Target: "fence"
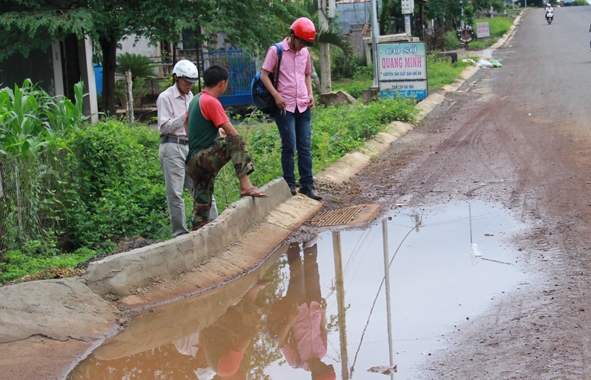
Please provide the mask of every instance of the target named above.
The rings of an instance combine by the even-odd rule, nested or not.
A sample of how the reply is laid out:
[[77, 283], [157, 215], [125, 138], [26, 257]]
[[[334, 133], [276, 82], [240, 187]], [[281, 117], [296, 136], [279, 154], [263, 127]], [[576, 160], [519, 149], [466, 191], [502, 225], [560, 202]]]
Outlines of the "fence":
[[47, 202], [51, 202], [51, 193], [41, 194], [41, 188], [49, 185], [41, 180], [41, 173], [48, 168], [42, 164], [36, 165], [25, 164], [5, 155], [0, 155], [0, 261], [7, 251], [13, 249], [19, 249], [22, 243], [29, 241], [43, 238], [44, 227], [50, 227], [52, 215]]
[[10, 247], [10, 241], [12, 237], [10, 232], [10, 216], [16, 207], [15, 201], [16, 199], [16, 192], [14, 186], [11, 186], [14, 182], [9, 179], [13, 177], [12, 173], [7, 172], [7, 160], [6, 156], [0, 156], [1, 160], [0, 161], [0, 260]]
[[254, 56], [246, 53], [239, 49], [231, 49], [229, 50], [218, 50], [210, 52], [202, 52], [202, 69], [203, 71], [212, 65], [216, 64], [227, 68], [230, 73], [228, 88], [224, 94], [218, 98], [223, 106], [243, 105], [252, 104], [251, 95], [251, 81], [256, 72], [256, 65]]

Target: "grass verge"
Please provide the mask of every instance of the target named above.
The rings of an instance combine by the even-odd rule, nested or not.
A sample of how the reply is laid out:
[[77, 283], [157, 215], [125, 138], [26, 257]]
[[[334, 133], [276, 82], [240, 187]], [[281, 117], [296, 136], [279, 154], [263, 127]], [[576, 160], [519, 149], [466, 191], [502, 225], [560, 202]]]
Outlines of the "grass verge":
[[[105, 186], [93, 204], [98, 201], [110, 205], [109, 210], [113, 209], [115, 203], [137, 204], [132, 208], [122, 209], [118, 212], [89, 212], [81, 216], [79, 226], [86, 226], [85, 233], [98, 235], [102, 230], [95, 226], [109, 226], [105, 222], [107, 215], [119, 215], [118, 220], [123, 220], [121, 212], [142, 214], [127, 216], [132, 220], [151, 225], [152, 236], [143, 236], [152, 239], [162, 239], [162, 228], [166, 229], [169, 220], [159, 212], [149, 212], [155, 207], [159, 209], [166, 206], [163, 190], [163, 181], [158, 164], [158, 133], [140, 125], [129, 128], [124, 124], [111, 120], [101, 125], [87, 127], [83, 132], [88, 141], [87, 149], [82, 150], [87, 157], [86, 161], [95, 162], [100, 152], [120, 152], [114, 155], [109, 154], [106, 162], [110, 165], [117, 163], [117, 172], [105, 169], [104, 165], [92, 166], [87, 164], [85, 175], [92, 179], [98, 173]], [[319, 172], [334, 163], [346, 153], [360, 148], [366, 140], [381, 132], [394, 120], [413, 122], [417, 112], [414, 101], [399, 99], [384, 99], [366, 105], [361, 102], [357, 104], [337, 107], [317, 107], [312, 114], [312, 147], [314, 172]], [[18, 249], [9, 251], [0, 256], [0, 283], [67, 276], [81, 274], [75, 269], [78, 264], [106, 253], [91, 246], [78, 246], [74, 252], [65, 254], [48, 242], [32, 241]], [[253, 114], [237, 123], [237, 129], [246, 139], [247, 145], [255, 163], [256, 170], [251, 177], [254, 184], [260, 186], [281, 176], [280, 157], [281, 153], [280, 138], [275, 123], [267, 121], [260, 121], [260, 115]], [[239, 197], [239, 185], [231, 166], [227, 164], [217, 178], [214, 192], [220, 213]], [[429, 61], [429, 78], [431, 91], [453, 82], [466, 65], [462, 63], [452, 64], [446, 61]], [[368, 88], [372, 82], [365, 74], [354, 79], [335, 83], [334, 88], [350, 88], [352, 93]], [[118, 240], [130, 238], [139, 230], [136, 225], [131, 230], [122, 225], [113, 230], [117, 234], [104, 241], [114, 246]], [[190, 220], [193, 201], [186, 191], [187, 216]], [[138, 175], [139, 171], [153, 185], [148, 187]], [[104, 133], [115, 129], [118, 139], [107, 139], [114, 133]], [[131, 191], [141, 184], [142, 192]], [[77, 137], [78, 144], [87, 141]], [[131, 198], [141, 196], [136, 203]], [[94, 152], [95, 147], [100, 147], [100, 151]], [[81, 213], [81, 207], [74, 209]]]

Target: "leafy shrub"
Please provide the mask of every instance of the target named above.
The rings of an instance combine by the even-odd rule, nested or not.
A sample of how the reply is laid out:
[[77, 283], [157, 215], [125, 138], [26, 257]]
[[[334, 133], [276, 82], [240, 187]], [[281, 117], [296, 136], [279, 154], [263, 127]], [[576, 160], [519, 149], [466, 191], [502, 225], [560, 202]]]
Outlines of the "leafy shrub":
[[373, 78], [373, 66], [371, 65], [364, 65], [362, 66], [358, 66], [356, 71], [353, 77], [354, 80], [372, 80]]
[[147, 238], [163, 238], [168, 227], [167, 207], [163, 180], [159, 165], [158, 152], [159, 139], [157, 131], [149, 130], [142, 126], [130, 127], [123, 123], [115, 120], [108, 120], [73, 134], [68, 142], [72, 152], [69, 158], [69, 170], [73, 175], [70, 190], [78, 196], [75, 202], [68, 207], [68, 235], [72, 244], [76, 247], [98, 247], [101, 242], [128, 236], [140, 235]]
[[116, 80], [116, 92], [120, 100], [121, 105], [125, 106], [127, 95], [125, 73], [129, 70], [132, 76], [132, 93], [135, 105], [140, 107], [142, 98], [146, 96], [149, 91], [145, 85], [145, 79], [154, 78], [157, 76], [157, 67], [149, 57], [138, 54], [125, 52], [117, 56], [116, 60], [117, 62], [116, 73], [125, 78]]
[[64, 226], [64, 210], [62, 204], [65, 196], [61, 185], [65, 177], [60, 160], [61, 139], [73, 130], [80, 128], [87, 119], [82, 112], [83, 82], [74, 85], [76, 103], [63, 96], [51, 97], [26, 79], [21, 87], [15, 86], [14, 90], [7, 88], [0, 89], [0, 154], [2, 158], [0, 165], [0, 174], [3, 178], [5, 197], [1, 198], [0, 211], [0, 232], [0, 251], [6, 247], [14, 247], [28, 240], [51, 240]]
[[398, 120], [403, 121], [413, 121], [416, 113], [413, 101], [400, 99], [396, 100], [384, 99], [366, 105], [360, 102], [352, 106], [328, 107], [319, 107], [317, 111], [313, 113], [312, 122], [312, 148], [315, 170], [321, 170], [333, 163], [346, 153], [360, 147], [365, 141], [383, 130], [390, 122]]
[[116, 73], [120, 75], [125, 76], [126, 71], [131, 71], [132, 79], [141, 78], [145, 79], [155, 77], [156, 73], [157, 65], [154, 64], [149, 57], [133, 53], [127, 53], [127, 52], [117, 56], [116, 60], [117, 62]]
[[334, 80], [349, 79], [353, 78], [358, 71], [362, 67], [366, 67], [365, 57], [361, 55], [356, 54], [352, 57], [346, 57], [342, 50], [338, 49], [331, 49], [331, 79]]
[[448, 50], [452, 50], [460, 48], [462, 45], [458, 39], [457, 34], [455, 30], [447, 31], [444, 37], [445, 44], [445, 48]]

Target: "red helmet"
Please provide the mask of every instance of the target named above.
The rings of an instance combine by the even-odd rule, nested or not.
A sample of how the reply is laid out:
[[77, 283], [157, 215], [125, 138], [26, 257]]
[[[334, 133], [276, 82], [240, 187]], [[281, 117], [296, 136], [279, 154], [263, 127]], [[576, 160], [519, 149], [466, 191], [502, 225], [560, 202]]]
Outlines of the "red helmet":
[[316, 35], [316, 30], [313, 22], [309, 19], [305, 17], [301, 17], [294, 21], [290, 28], [293, 33], [295, 37], [299, 38], [306, 46], [312, 46], [314, 42]]

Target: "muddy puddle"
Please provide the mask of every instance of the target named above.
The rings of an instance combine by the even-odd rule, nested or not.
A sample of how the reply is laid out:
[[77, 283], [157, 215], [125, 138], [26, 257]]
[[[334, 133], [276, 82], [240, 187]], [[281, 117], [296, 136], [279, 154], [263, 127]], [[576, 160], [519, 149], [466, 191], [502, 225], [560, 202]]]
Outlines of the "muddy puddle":
[[[214, 291], [167, 305], [147, 310], [135, 316], [130, 326], [95, 350], [69, 374], [68, 379], [321, 379], [414, 379], [419, 368], [436, 350], [444, 348], [441, 335], [460, 329], [484, 311], [497, 298], [527, 280], [515, 261], [517, 251], [508, 244], [510, 235], [522, 227], [499, 206], [482, 202], [472, 202], [417, 209], [402, 207], [394, 209], [389, 217], [363, 230], [326, 231], [312, 241], [282, 246], [256, 271]], [[398, 371], [386, 376], [376, 371], [387, 371], [395, 366]], [[384, 276], [387, 265], [389, 277]]]

